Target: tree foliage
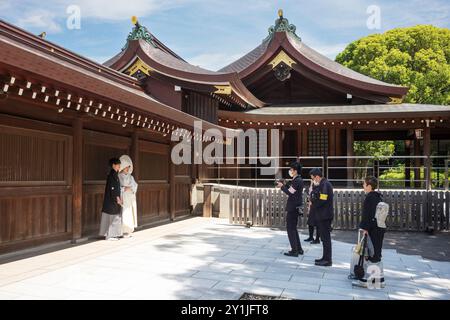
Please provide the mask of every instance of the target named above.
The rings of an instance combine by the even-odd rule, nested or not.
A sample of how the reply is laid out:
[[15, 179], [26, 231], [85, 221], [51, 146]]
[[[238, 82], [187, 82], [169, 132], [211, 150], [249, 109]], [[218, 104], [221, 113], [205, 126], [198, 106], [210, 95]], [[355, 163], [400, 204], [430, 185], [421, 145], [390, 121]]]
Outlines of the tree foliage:
[[430, 104], [450, 104], [450, 30], [446, 28], [440, 28], [429, 25], [418, 25], [413, 27], [393, 29], [383, 34], [374, 34], [360, 39], [351, 43], [336, 57], [336, 61], [351, 69], [376, 79], [390, 83], [410, 87], [409, 91], [404, 101], [409, 103]]

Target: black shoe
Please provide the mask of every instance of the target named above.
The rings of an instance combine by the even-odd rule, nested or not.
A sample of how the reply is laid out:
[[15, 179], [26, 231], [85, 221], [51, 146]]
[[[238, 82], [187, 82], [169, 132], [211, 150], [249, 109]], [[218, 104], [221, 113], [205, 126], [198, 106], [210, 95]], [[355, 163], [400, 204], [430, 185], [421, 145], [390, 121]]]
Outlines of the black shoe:
[[298, 257], [299, 253], [298, 255], [298, 252], [290, 251], [288, 252], [286, 252], [283, 254], [287, 256]]
[[332, 261], [322, 260], [323, 261], [319, 261], [315, 263], [315, 265], [320, 266], [326, 266], [324, 267], [332, 266]]
[[320, 240], [318, 239], [311, 241], [311, 244], [320, 244]]
[[313, 241], [313, 238], [310, 237], [304, 240], [305, 242], [309, 242]]
[[320, 262], [324, 260], [323, 258], [319, 259], [315, 259], [315, 263]]
[[298, 253], [299, 255], [303, 255], [304, 253], [304, 252], [301, 248]]

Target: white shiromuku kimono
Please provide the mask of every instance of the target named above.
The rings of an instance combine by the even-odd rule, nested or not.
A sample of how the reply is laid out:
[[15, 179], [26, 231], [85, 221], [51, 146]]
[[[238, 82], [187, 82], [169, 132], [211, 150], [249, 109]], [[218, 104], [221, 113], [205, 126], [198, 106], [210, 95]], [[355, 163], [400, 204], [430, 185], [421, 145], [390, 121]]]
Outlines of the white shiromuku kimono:
[[[131, 159], [128, 155], [124, 155], [120, 157], [121, 164], [119, 176], [122, 194], [123, 203], [122, 216], [122, 230], [124, 234], [131, 234], [137, 226], [137, 209], [136, 194], [138, 186], [134, 179], [132, 175], [133, 168], [133, 164]], [[121, 171], [128, 166], [130, 167], [128, 175]], [[132, 189], [125, 192], [125, 187], [129, 187]]]

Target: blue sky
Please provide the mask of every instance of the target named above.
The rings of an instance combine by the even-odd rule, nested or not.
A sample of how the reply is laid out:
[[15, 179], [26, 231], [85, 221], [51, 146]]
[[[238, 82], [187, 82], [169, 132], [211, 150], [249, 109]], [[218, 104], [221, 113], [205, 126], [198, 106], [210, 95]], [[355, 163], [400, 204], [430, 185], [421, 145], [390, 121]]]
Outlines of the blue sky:
[[[393, 28], [425, 24], [431, 24], [441, 27], [450, 27], [450, 0], [413, 0], [409, 1], [393, 0], [312, 0], [280, 0], [276, 1], [256, 0], [99, 0], [14, 0], [0, 0], [0, 18], [36, 34], [47, 31], [46, 39], [84, 56], [101, 63], [120, 52], [132, 27], [130, 19], [132, 15], [138, 16], [140, 23], [144, 25], [163, 42], [189, 62], [212, 70], [216, 70], [238, 58], [258, 45], [267, 35], [267, 30], [277, 17], [277, 9], [282, 8], [287, 19], [297, 26], [297, 33], [305, 43], [332, 59], [350, 42], [371, 33], [380, 33]], [[81, 28], [72, 30], [67, 28], [66, 23], [69, 15], [65, 12], [70, 5], [77, 5], [81, 11]], [[376, 5], [380, 10], [380, 29], [369, 29], [366, 23], [370, 15], [366, 12], [370, 5]]]

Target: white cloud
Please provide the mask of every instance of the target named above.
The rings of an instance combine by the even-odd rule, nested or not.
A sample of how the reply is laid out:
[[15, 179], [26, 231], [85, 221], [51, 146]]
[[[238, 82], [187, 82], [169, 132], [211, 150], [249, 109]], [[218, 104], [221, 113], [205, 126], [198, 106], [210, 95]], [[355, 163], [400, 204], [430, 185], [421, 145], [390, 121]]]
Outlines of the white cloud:
[[81, 14], [82, 18], [97, 18], [103, 20], [129, 20], [131, 16], [135, 15], [139, 17], [144, 17], [159, 11], [177, 7], [188, 1], [178, 0], [119, 0], [73, 0], [70, 5], [78, 5], [81, 10]]
[[448, 26], [450, 19], [450, 5], [448, 1], [430, 0], [413, 0], [402, 2], [402, 5], [391, 3], [386, 3], [381, 6], [381, 12], [382, 28], [386, 30], [398, 27], [402, 27], [411, 26], [419, 24], [432, 24], [436, 26], [444, 27]]
[[39, 10], [28, 11], [23, 17], [18, 19], [17, 24], [19, 26], [26, 29], [31, 28], [39, 28], [48, 33], [58, 33], [62, 31], [61, 27], [56, 21], [55, 14], [51, 12], [46, 10], [38, 9]]

